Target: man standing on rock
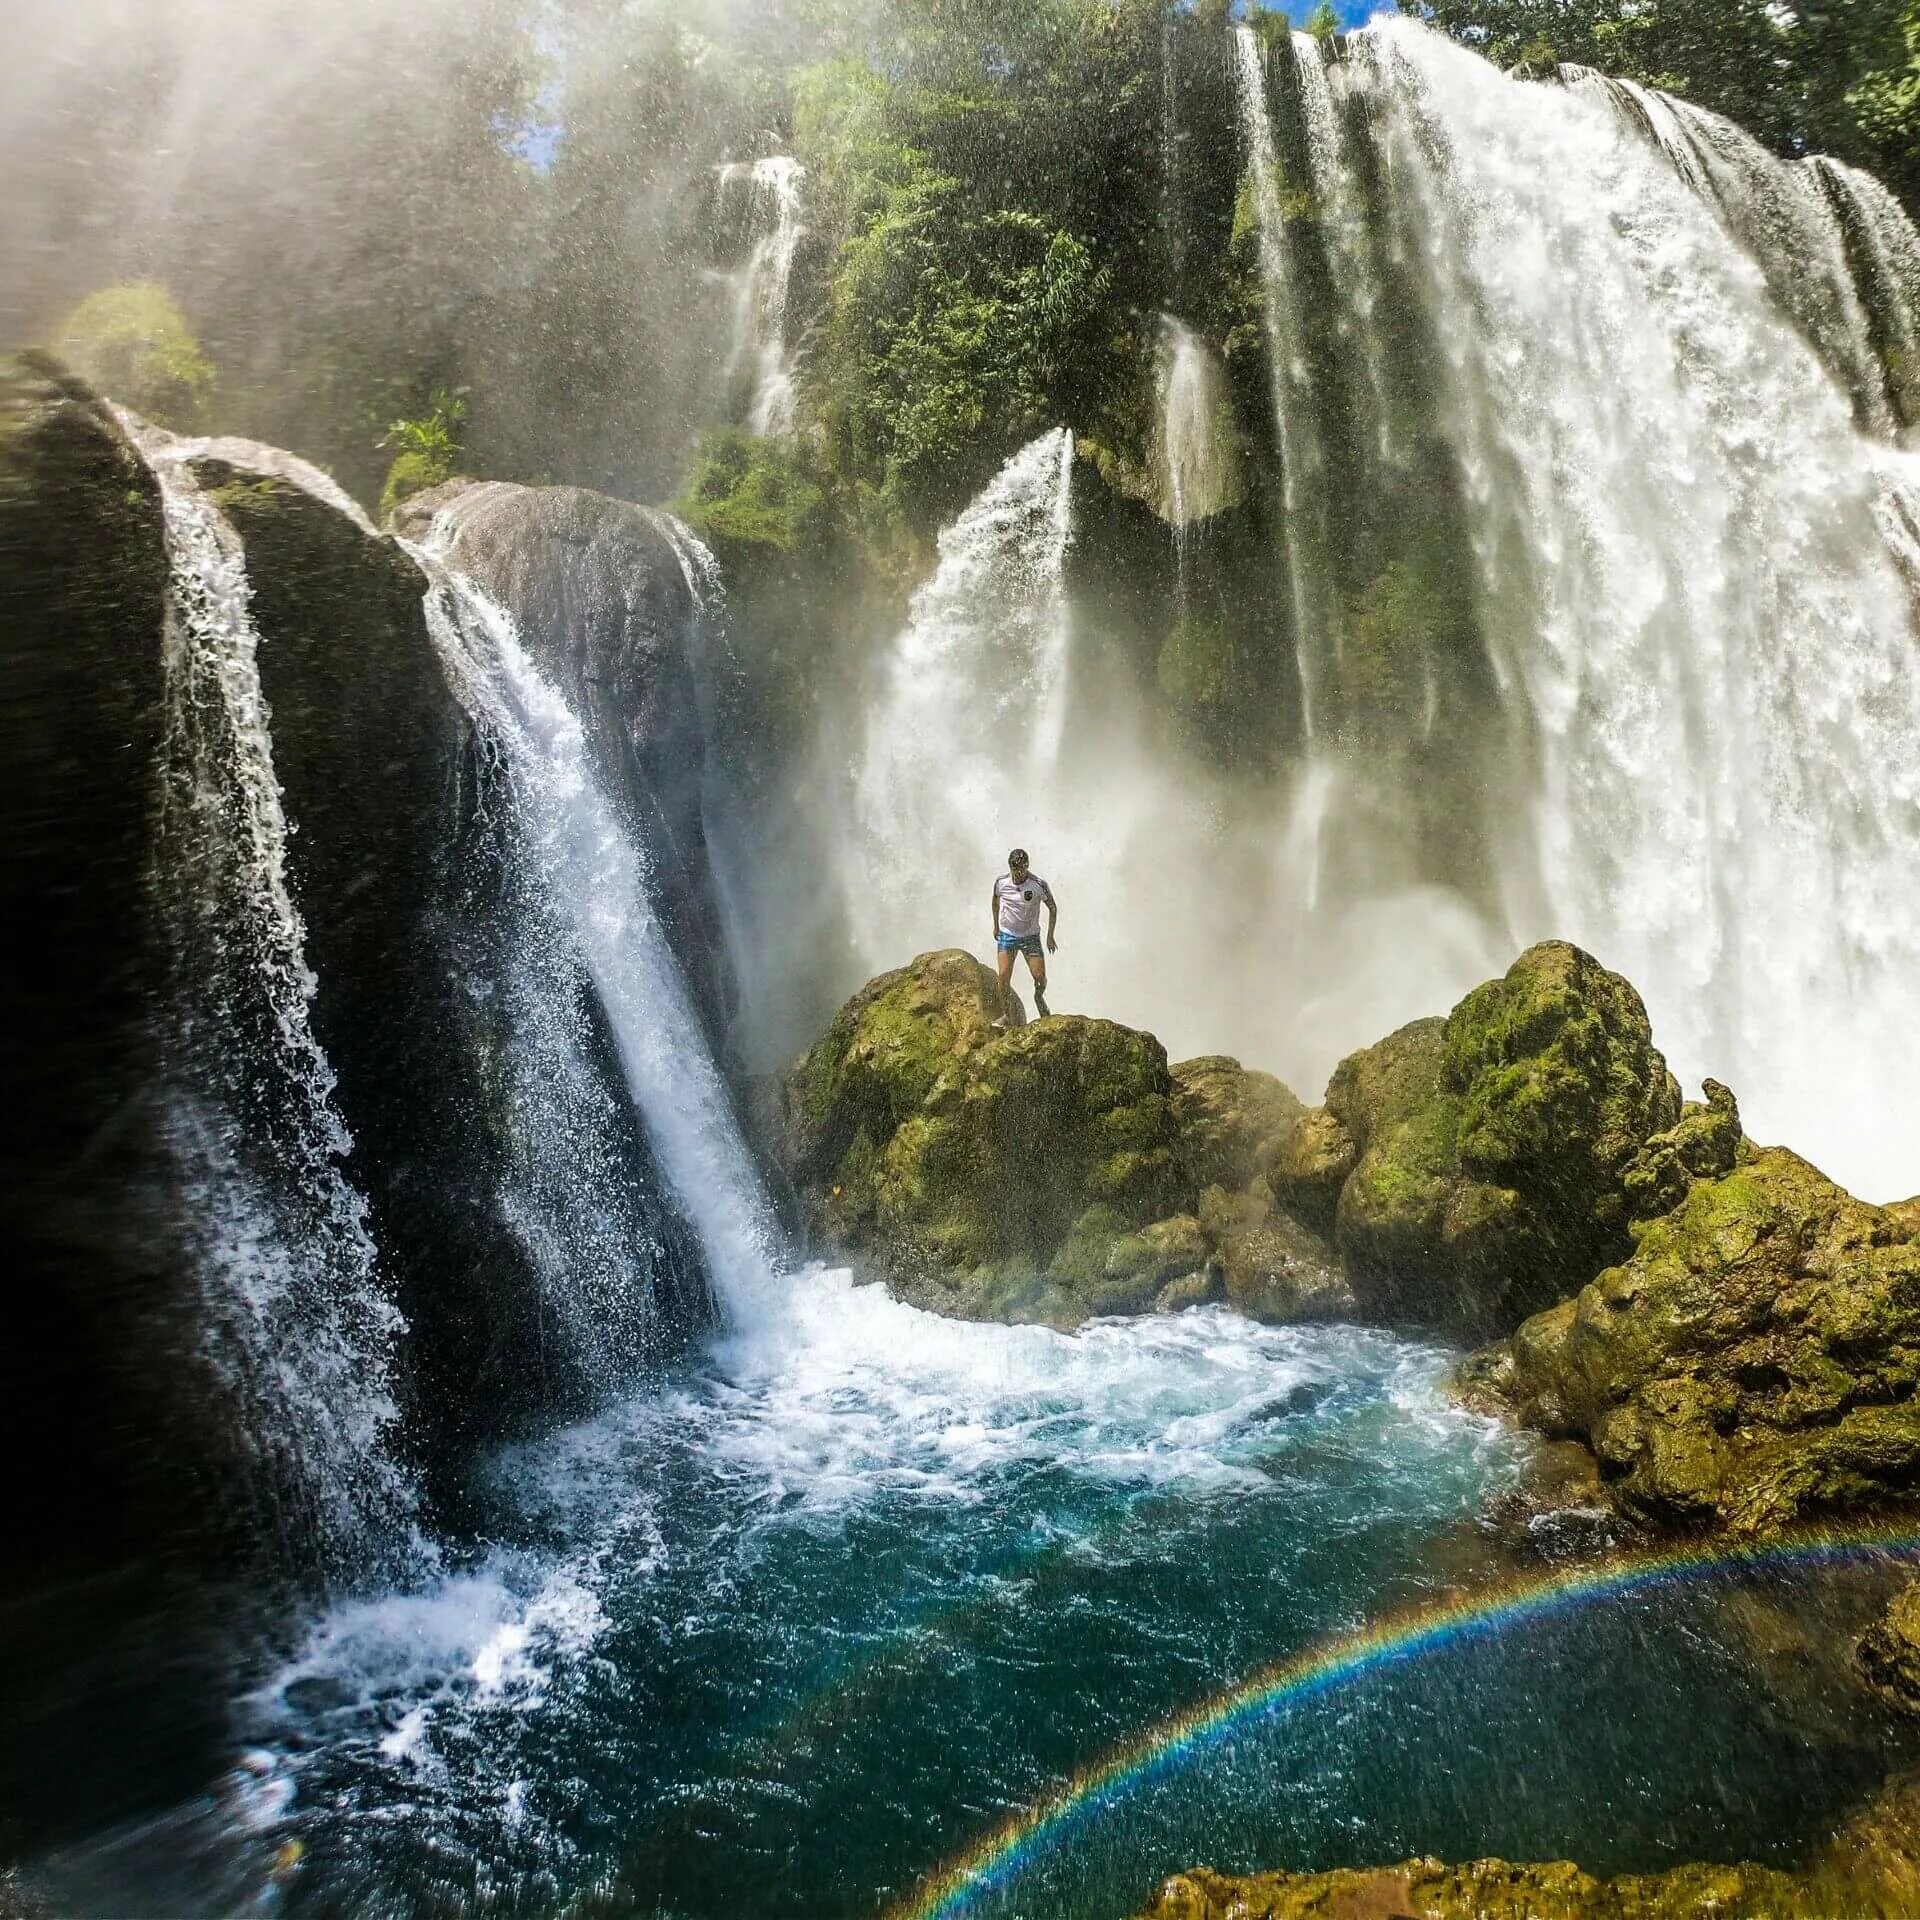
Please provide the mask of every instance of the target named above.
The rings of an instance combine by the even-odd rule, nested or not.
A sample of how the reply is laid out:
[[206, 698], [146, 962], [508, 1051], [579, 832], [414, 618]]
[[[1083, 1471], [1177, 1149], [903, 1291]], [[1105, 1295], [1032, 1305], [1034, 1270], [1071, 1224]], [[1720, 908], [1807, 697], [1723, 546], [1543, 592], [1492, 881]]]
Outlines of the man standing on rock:
[[1046, 881], [1031, 871], [1026, 850], [1017, 847], [1008, 854], [1008, 871], [994, 882], [992, 901], [999, 982], [1004, 1019], [1010, 1019], [1013, 1008], [1011, 981], [1015, 953], [1025, 953], [1033, 980], [1035, 1007], [1042, 1017], [1050, 1012], [1046, 1003], [1047, 965], [1038, 929], [1040, 908], [1044, 902], [1048, 916], [1045, 951], [1056, 951], [1057, 903]]

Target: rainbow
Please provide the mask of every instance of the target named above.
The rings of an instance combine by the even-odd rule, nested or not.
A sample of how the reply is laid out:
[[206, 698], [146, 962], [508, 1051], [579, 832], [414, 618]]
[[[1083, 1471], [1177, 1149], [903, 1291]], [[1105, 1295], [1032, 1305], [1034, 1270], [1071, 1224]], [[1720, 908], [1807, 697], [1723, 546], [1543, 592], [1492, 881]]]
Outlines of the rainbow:
[[1748, 1570], [1787, 1570], [1920, 1555], [1920, 1529], [1891, 1527], [1796, 1535], [1764, 1545], [1689, 1545], [1596, 1564], [1556, 1569], [1393, 1614], [1310, 1647], [1189, 1708], [1106, 1755], [984, 1837], [928, 1879], [910, 1900], [892, 1909], [891, 1920], [957, 1920], [983, 1897], [1008, 1884], [1045, 1850], [1104, 1815], [1141, 1786], [1173, 1772], [1263, 1716], [1291, 1707], [1384, 1666], [1416, 1660], [1450, 1646], [1484, 1639], [1593, 1603]]

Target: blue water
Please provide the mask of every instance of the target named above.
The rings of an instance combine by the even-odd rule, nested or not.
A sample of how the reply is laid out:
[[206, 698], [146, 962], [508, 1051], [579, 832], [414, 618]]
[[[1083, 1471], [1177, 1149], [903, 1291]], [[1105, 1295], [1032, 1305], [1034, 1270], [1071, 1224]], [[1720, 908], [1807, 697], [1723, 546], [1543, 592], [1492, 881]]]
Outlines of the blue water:
[[[660, 1388], [488, 1468], [489, 1538], [423, 1590], [352, 1602], [323, 1617], [239, 1710], [243, 1760], [202, 1821], [244, 1838], [221, 1904], [289, 1914], [634, 1914], [698, 1920], [876, 1914], [1000, 1819], [1141, 1729], [1322, 1635], [1461, 1580], [1474, 1515], [1522, 1470], [1527, 1445], [1446, 1401], [1447, 1352], [1359, 1329], [1262, 1329], [1220, 1308], [1057, 1332], [958, 1325], [819, 1272], [795, 1277], [749, 1335], [713, 1343]], [[1803, 1594], [1719, 1589], [1635, 1600], [1378, 1674], [1258, 1726], [1042, 1855], [982, 1910], [1039, 1917], [1126, 1915], [1174, 1867], [1357, 1863], [1423, 1851], [1574, 1855], [1599, 1868], [1793, 1850], [1880, 1776], [1888, 1737], [1793, 1619]], [[142, 1881], [122, 1849], [120, 1890]]]

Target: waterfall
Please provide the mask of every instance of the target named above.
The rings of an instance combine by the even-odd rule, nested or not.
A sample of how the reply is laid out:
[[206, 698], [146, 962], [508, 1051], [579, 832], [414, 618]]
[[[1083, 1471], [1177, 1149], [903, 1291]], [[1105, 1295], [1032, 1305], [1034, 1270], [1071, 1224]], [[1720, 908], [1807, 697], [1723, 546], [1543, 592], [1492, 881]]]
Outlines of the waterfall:
[[1236, 490], [1234, 450], [1224, 410], [1223, 384], [1218, 360], [1201, 337], [1173, 315], [1161, 314], [1156, 362], [1158, 426], [1154, 452], [1163, 513], [1179, 534], [1229, 504]]
[[1318, 717], [1319, 660], [1337, 627], [1323, 570], [1325, 502], [1318, 428], [1312, 405], [1311, 377], [1304, 355], [1304, 321], [1287, 231], [1287, 180], [1280, 160], [1267, 93], [1267, 61], [1255, 30], [1242, 24], [1234, 29], [1236, 95], [1259, 250], [1276, 438], [1282, 470], [1283, 541], [1291, 586], [1303, 725], [1311, 739]]
[[1863, 304], [1886, 377], [1888, 396], [1897, 424], [1909, 446], [1920, 431], [1920, 231], [1891, 193], [1872, 176], [1829, 158], [1817, 157], [1808, 162], [1835, 207], [1850, 248]]
[[204, 1355], [230, 1404], [234, 1440], [249, 1462], [257, 1500], [275, 1532], [282, 1569], [311, 1580], [394, 1567], [409, 1545], [414, 1492], [389, 1450], [396, 1413], [389, 1372], [402, 1321], [383, 1290], [363, 1200], [343, 1170], [353, 1144], [333, 1102], [333, 1073], [308, 1019], [316, 984], [304, 957], [305, 929], [288, 887], [286, 820], [260, 681], [245, 559], [238, 539], [190, 472], [193, 445], [142, 430], [142, 446], [161, 485], [171, 578], [166, 634], [167, 736], [153, 889], [171, 942], [174, 988], [166, 1050], [171, 1061], [168, 1131], [203, 1290]]
[[844, 876], [869, 971], [925, 948], [970, 943], [980, 915], [964, 919], [955, 909], [952, 875], [979, 873], [982, 900], [1009, 847], [1028, 836], [1040, 863], [1041, 827], [1024, 828], [1034, 797], [1049, 790], [1062, 742], [1069, 641], [1062, 580], [1071, 527], [1072, 436], [1058, 429], [1023, 447], [939, 540], [939, 565], [912, 598], [907, 623], [883, 664], [884, 681], [869, 717], [854, 799], [855, 831]]
[[[1758, 1137], [1788, 1137], [1870, 1193], [1910, 1189], [1920, 1117], [1920, 1037], [1903, 1011], [1920, 991], [1920, 766], [1920, 661], [1912, 596], [1882, 529], [1900, 458], [1857, 430], [1851, 393], [1817, 361], [1794, 312], [1688, 179], [1592, 90], [1527, 86], [1410, 23], [1378, 23], [1373, 108], [1396, 189], [1414, 208], [1454, 388], [1442, 422], [1464, 470], [1475, 545], [1486, 568], [1486, 639], [1534, 726], [1530, 830], [1507, 843], [1505, 878], [1518, 936], [1560, 933], [1590, 946], [1644, 989], [1662, 1039], [1684, 1074], [1714, 1071], [1736, 1082]], [[1726, 161], [1692, 145], [1702, 170]]]
[[[447, 512], [436, 523], [424, 553], [431, 568], [430, 618], [462, 698], [497, 748], [525, 858], [589, 977], [634, 1102], [681, 1215], [692, 1229], [723, 1308], [735, 1324], [755, 1315], [780, 1246], [777, 1230], [693, 1002], [653, 904], [649, 861], [596, 776], [581, 723], [530, 661], [510, 615], [458, 571], [458, 519]], [[569, 1219], [593, 1211], [590, 1137], [574, 1176], [584, 1183], [566, 1205]], [[550, 1055], [566, 1053], [565, 1041], [525, 1060], [523, 1077], [540, 1079]], [[578, 1270], [579, 1253], [562, 1239], [555, 1248], [565, 1285]], [[603, 1298], [585, 1303], [598, 1322], [610, 1304]], [[567, 1096], [558, 1087], [543, 1094], [549, 1108]], [[567, 1132], [551, 1143], [573, 1151], [575, 1137]]]
[[752, 381], [744, 418], [750, 431], [763, 435], [786, 433], [793, 428], [795, 403], [793, 371], [786, 339], [786, 306], [795, 254], [805, 230], [800, 219], [800, 193], [806, 170], [790, 156], [779, 155], [720, 168], [722, 200], [744, 200], [745, 216], [756, 234], [750, 253], [735, 278], [734, 335], [726, 376], [730, 385], [748, 371]]
[[1610, 79], [1580, 67], [1562, 70], [1570, 87], [1599, 94], [1619, 111], [1625, 124], [1648, 137], [1686, 184], [1720, 211], [1734, 240], [1761, 266], [1773, 294], [1852, 395], [1862, 427], [1885, 436], [1895, 427], [1880, 354], [1854, 277], [1844, 227], [1818, 161], [1782, 161], [1732, 122], [1681, 99], [1631, 81]]

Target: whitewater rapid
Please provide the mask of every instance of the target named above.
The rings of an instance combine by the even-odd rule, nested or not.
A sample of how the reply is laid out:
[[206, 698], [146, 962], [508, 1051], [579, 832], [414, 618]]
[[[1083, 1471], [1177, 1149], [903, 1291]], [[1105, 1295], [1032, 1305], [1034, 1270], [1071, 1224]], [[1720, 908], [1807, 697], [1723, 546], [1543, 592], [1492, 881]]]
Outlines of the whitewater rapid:
[[[627, 1397], [591, 1421], [495, 1457], [482, 1473], [491, 1542], [437, 1581], [348, 1603], [316, 1618], [292, 1656], [241, 1705], [253, 1776], [331, 1885], [378, 1905], [429, 1850], [509, 1903], [581, 1883], [612, 1830], [662, 1819], [684, 1794], [748, 1803], [747, 1826], [781, 1828], [794, 1809], [782, 1796], [752, 1812], [769, 1769], [808, 1775], [813, 1722], [867, 1691], [930, 1685], [984, 1631], [1047, 1643], [1084, 1605], [1058, 1590], [1135, 1582], [1213, 1514], [1289, 1515], [1305, 1565], [1373, 1533], [1423, 1532], [1460, 1520], [1520, 1469], [1526, 1445], [1446, 1399], [1447, 1353], [1357, 1329], [1264, 1329], [1221, 1308], [1060, 1331], [960, 1324], [917, 1311], [839, 1271], [788, 1272], [754, 1327], [719, 1336], [653, 1393]], [[686, 1681], [723, 1723], [677, 1734], [658, 1679], [694, 1662]], [[1203, 1656], [1168, 1625], [1167, 1676]]]

